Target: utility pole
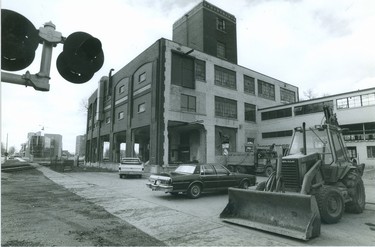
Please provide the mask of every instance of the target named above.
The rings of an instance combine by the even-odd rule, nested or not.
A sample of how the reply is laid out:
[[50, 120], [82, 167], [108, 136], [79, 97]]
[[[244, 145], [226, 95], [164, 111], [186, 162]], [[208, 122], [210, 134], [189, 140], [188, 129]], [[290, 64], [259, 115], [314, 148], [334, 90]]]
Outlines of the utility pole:
[[6, 142], [5, 157], [5, 161], [7, 161], [8, 157], [8, 134], [7, 132]]

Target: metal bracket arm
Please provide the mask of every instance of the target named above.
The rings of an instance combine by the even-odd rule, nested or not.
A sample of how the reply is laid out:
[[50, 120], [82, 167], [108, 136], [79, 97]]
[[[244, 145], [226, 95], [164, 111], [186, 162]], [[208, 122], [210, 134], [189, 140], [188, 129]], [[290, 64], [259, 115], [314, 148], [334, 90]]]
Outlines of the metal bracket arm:
[[36, 75], [32, 75], [27, 71], [23, 76], [6, 72], [1, 72], [1, 81], [20, 85], [28, 86], [32, 86], [35, 90], [42, 91], [49, 91], [50, 87], [49, 82], [50, 77], [40, 76], [37, 73]]
[[50, 87], [49, 83], [50, 77], [50, 71], [52, 55], [53, 46], [55, 46], [59, 43], [64, 43], [64, 38], [62, 37], [60, 32], [55, 31], [55, 26], [52, 22], [48, 22], [43, 27], [39, 29], [39, 35], [43, 42], [43, 47], [40, 68], [40, 70], [37, 74], [33, 75], [28, 71], [23, 75], [19, 75], [6, 72], [1, 72], [1, 81], [4, 82], [22, 85], [27, 86], [32, 86], [35, 90], [42, 91], [49, 91]]

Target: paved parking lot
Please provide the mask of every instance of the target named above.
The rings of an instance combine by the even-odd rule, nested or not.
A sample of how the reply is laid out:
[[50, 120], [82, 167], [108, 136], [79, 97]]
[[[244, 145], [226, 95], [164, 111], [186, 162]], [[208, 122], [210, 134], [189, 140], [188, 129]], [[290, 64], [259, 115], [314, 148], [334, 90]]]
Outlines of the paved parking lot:
[[37, 166], [50, 179], [82, 197], [104, 208], [110, 213], [128, 222], [148, 234], [169, 245], [226, 245], [347, 245], [375, 245], [375, 197], [375, 181], [372, 173], [365, 180], [366, 191], [368, 196], [365, 213], [358, 215], [345, 213], [340, 223], [332, 225], [322, 225], [321, 237], [306, 242], [242, 227], [236, 226], [221, 222], [218, 216], [227, 203], [228, 197], [226, 193], [219, 193], [207, 194], [196, 200], [189, 199], [183, 195], [175, 197], [161, 192], [153, 192], [145, 186], [147, 179], [119, 179], [118, 174], [114, 172], [78, 173], [57, 173], [45, 167]]

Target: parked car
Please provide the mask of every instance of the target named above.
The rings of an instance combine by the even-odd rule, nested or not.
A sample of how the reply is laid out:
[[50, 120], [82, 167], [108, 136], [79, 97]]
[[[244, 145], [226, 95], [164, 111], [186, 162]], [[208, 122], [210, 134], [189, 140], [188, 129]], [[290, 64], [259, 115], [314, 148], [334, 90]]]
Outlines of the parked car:
[[119, 166], [119, 177], [122, 178], [128, 176], [128, 175], [137, 176], [141, 178], [144, 172], [144, 165], [142, 161], [138, 158], [123, 158], [120, 163]]
[[231, 172], [222, 165], [198, 164], [185, 164], [177, 167], [175, 171], [168, 173], [154, 174], [149, 177], [149, 182], [145, 185], [155, 191], [163, 191], [175, 195], [181, 192], [186, 193], [189, 197], [194, 199], [200, 197], [202, 192], [221, 190], [226, 189], [229, 187], [237, 187], [246, 189], [251, 186], [255, 185], [256, 181], [255, 175], [235, 173]]

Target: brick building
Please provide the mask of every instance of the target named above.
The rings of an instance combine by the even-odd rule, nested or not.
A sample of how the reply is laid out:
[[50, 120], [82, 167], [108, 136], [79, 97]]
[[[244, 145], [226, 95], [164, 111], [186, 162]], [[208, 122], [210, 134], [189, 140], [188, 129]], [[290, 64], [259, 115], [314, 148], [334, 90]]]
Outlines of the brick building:
[[222, 142], [226, 139], [229, 143], [229, 151], [238, 152], [243, 151], [247, 142], [251, 141], [257, 143], [259, 117], [257, 113], [258, 109], [296, 102], [299, 96], [297, 87], [244, 67], [237, 64], [236, 17], [207, 2], [203, 1], [173, 24], [173, 41], [162, 38], [158, 40], [121, 69], [112, 75], [112, 71], [98, 82], [98, 89], [90, 96], [87, 123], [86, 162], [95, 164], [107, 161], [115, 163], [119, 161], [124, 151], [126, 156], [138, 156], [156, 167], [171, 166], [183, 162], [191, 162], [212, 163], [222, 156]]

